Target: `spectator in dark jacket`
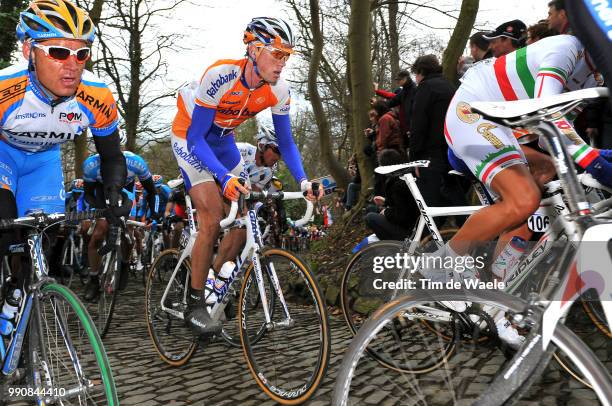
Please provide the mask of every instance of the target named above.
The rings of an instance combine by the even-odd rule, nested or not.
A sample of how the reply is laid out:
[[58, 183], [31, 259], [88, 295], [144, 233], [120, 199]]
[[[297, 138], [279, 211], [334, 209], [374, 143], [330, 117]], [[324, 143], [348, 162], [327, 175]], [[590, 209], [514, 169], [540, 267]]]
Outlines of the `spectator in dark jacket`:
[[403, 139], [407, 141], [408, 134], [410, 127], [409, 121], [411, 116], [412, 97], [417, 87], [410, 76], [409, 72], [405, 70], [401, 70], [395, 78], [401, 87], [400, 91], [395, 94], [381, 90], [375, 89], [377, 95], [384, 97], [388, 99], [388, 107], [392, 108], [399, 105], [398, 115]]
[[[374, 201], [377, 205], [385, 208], [379, 213], [368, 213], [365, 218], [365, 223], [376, 235], [380, 240], [402, 240], [409, 235], [418, 217], [418, 211], [414, 199], [405, 182], [397, 177], [390, 177], [386, 179], [384, 187], [384, 196], [375, 196]], [[379, 159], [381, 165], [392, 165], [405, 162], [405, 157], [396, 150], [390, 149], [386, 149], [381, 152]]]
[[420, 160], [430, 160], [430, 165], [426, 168], [419, 168], [417, 174], [422, 195], [427, 203], [432, 206], [442, 206], [444, 201], [441, 191], [444, 179], [450, 167], [447, 158], [448, 147], [444, 135], [444, 121], [448, 107], [456, 89], [451, 83], [442, 76], [442, 68], [436, 56], [432, 55], [425, 55], [418, 58], [412, 66], [418, 86], [414, 96], [411, 126], [411, 134], [409, 146], [409, 161]]

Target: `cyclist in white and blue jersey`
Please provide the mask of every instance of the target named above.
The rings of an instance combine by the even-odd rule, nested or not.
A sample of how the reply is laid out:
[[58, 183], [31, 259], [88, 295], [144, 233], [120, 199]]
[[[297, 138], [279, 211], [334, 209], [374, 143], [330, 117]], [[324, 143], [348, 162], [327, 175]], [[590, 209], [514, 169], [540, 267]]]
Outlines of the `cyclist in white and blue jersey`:
[[[125, 150], [123, 154], [127, 168], [127, 176], [122, 193], [124, 200], [134, 200], [134, 184], [137, 178], [142, 183], [143, 187], [148, 193], [149, 206], [153, 208], [154, 216], [158, 216], [159, 210], [159, 200], [148, 165], [141, 156]], [[98, 275], [101, 258], [97, 251], [101, 247], [108, 230], [108, 224], [106, 220], [102, 219], [97, 221], [92, 235], [88, 245], [88, 255], [90, 267], [90, 279], [85, 291], [84, 300], [89, 301], [96, 301], [99, 294], [99, 282]], [[100, 156], [96, 154], [87, 158], [83, 164], [83, 173], [85, 197], [93, 208], [97, 208], [104, 203], [99, 200], [101, 193], [100, 173], [101, 165]], [[125, 287], [127, 276], [122, 267], [120, 279], [120, 289]], [[127, 259], [127, 255], [122, 256]]]

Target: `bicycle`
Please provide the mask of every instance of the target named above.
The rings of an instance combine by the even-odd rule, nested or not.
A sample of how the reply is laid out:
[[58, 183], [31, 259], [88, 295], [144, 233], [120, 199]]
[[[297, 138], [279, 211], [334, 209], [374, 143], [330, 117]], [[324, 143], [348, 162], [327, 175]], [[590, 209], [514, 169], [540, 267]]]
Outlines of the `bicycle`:
[[[398, 290], [372, 289], [374, 278], [388, 282], [405, 278], [408, 270], [401, 268], [392, 270], [387, 268], [384, 275], [372, 275], [373, 262], [376, 257], [388, 257], [398, 255], [414, 256], [431, 242], [438, 244], [447, 241], [456, 233], [456, 229], [439, 230], [433, 219], [439, 217], [466, 215], [471, 214], [492, 202], [482, 186], [477, 180], [473, 179], [472, 184], [483, 206], [430, 207], [422, 197], [414, 176], [409, 171], [415, 167], [427, 167], [428, 161], [416, 161], [410, 163], [376, 168], [377, 172], [400, 177], [404, 180], [412, 194], [421, 213], [411, 235], [403, 241], [380, 241], [369, 245], [355, 254], [350, 260], [341, 278], [340, 298], [342, 313], [351, 332], [354, 336], [358, 329], [358, 324], [380, 306], [398, 297]], [[530, 219], [532, 223], [541, 225], [530, 227], [532, 231], [544, 233], [539, 241], [517, 266], [507, 273], [516, 275], [507, 291], [515, 294], [542, 288], [541, 284], [533, 282], [544, 278], [533, 278], [539, 270], [541, 262], [555, 247], [548, 242], [557, 240], [563, 235], [574, 235], [573, 223], [565, 221], [564, 215], [569, 213], [563, 198], [560, 181], [552, 181], [545, 185], [545, 192], [538, 211]], [[595, 325], [603, 329], [606, 324], [595, 301], [583, 300], [582, 304]], [[612, 193], [612, 189], [602, 185], [588, 174], [582, 174], [577, 177], [585, 188]], [[368, 350], [369, 354], [383, 366], [405, 372], [399, 364], [386, 359], [371, 346]], [[586, 384], [568, 365], [555, 355], [561, 367], [580, 381]], [[612, 206], [612, 199], [606, 199], [596, 203], [593, 207], [599, 210]], [[482, 256], [488, 256], [486, 250]], [[430, 233], [425, 235], [425, 228]]]
[[[530, 386], [543, 372], [554, 351], [554, 346], [547, 346], [550, 339], [567, 356], [589, 383], [602, 403], [608, 404], [607, 396], [612, 392], [612, 378], [585, 343], [568, 331], [566, 327], [556, 323], [566, 314], [575, 298], [569, 298], [562, 310], [552, 307], [576, 262], [576, 251], [570, 242], [610, 240], [612, 233], [612, 225], [597, 219], [594, 215], [609, 211], [609, 204], [594, 210], [587, 201], [576, 174], [572, 162], [559, 138], [559, 131], [552, 122], [558, 114], [564, 115], [588, 99], [606, 96], [606, 89], [589, 89], [548, 98], [529, 101], [502, 103], [473, 103], [472, 110], [492, 121], [511, 128], [526, 127], [545, 137], [549, 151], [555, 160], [556, 168], [570, 211], [558, 217], [566, 223], [565, 231], [569, 241], [549, 268], [542, 288], [536, 293], [531, 293], [528, 300], [516, 298], [505, 292], [467, 291], [462, 293], [438, 290], [434, 296], [427, 292], [411, 292], [404, 298], [390, 303], [377, 311], [373, 317], [361, 327], [344, 359], [333, 395], [334, 404], [347, 404], [350, 385], [359, 361], [375, 338], [380, 352], [390, 349], [388, 359], [402, 359], [402, 370], [411, 372], [408, 382], [414, 390], [415, 373], [431, 372], [442, 366], [449, 367], [451, 353], [467, 343], [477, 348], [482, 345], [482, 338], [494, 343], [496, 333], [486, 313], [476, 307], [471, 312], [457, 313], [439, 305], [440, 301], [465, 301], [483, 303], [511, 313], [511, 320], [526, 332], [526, 342], [515, 352], [488, 384], [481, 384], [483, 392], [475, 400], [478, 405], [496, 405], [515, 400], [526, 393]], [[420, 353], [407, 355], [411, 338], [418, 337], [422, 341], [427, 335], [429, 343], [422, 346]], [[524, 268], [511, 282], [510, 292], [524, 280], [526, 273]], [[608, 265], [598, 268], [601, 273], [612, 268], [612, 259], [607, 257]], [[425, 354], [426, 349], [437, 344], [440, 348], [431, 354]], [[584, 251], [587, 243], [582, 243], [579, 248]], [[397, 362], [390, 361], [390, 366], [397, 366]]]
[[84, 284], [84, 279], [82, 273], [84, 268], [83, 257], [83, 240], [80, 234], [80, 225], [68, 224], [64, 224], [64, 228], [67, 232], [62, 248], [61, 254], [60, 283], [70, 287], [76, 272], [82, 284]]
[[[0, 400], [30, 400], [40, 404], [69, 402], [74, 400], [81, 404], [98, 404], [119, 405], [118, 399], [110, 365], [96, 328], [84, 306], [74, 293], [48, 276], [48, 268], [42, 246], [42, 235], [47, 228], [63, 220], [79, 220], [97, 217], [101, 213], [55, 214], [46, 215], [39, 212], [34, 212], [22, 217], [11, 220], [0, 220], [0, 230], [26, 228], [28, 232], [25, 246], [31, 260], [31, 268], [24, 289], [25, 296], [21, 301], [20, 309], [15, 321], [15, 326], [5, 347], [4, 336], [0, 337]], [[19, 386], [25, 378], [26, 386]]]
[[[298, 404], [309, 398], [320, 384], [328, 365], [330, 353], [329, 324], [325, 302], [317, 282], [308, 266], [291, 252], [277, 248], [263, 248], [256, 211], [263, 205], [257, 200], [304, 198], [300, 192], [251, 193], [247, 201], [248, 209], [247, 214], [237, 219], [238, 204], [233, 202], [228, 217], [220, 222], [223, 231], [231, 227], [247, 227], [247, 241], [241, 253], [236, 259], [234, 271], [210, 312], [213, 319], [227, 319], [220, 336], [231, 345], [241, 346], [248, 366], [257, 383], [270, 398], [282, 404]], [[183, 321], [191, 270], [189, 257], [197, 235], [190, 198], [186, 196], [189, 227], [184, 230], [182, 241], [183, 251], [166, 250], [159, 256], [149, 272], [146, 289], [146, 314], [149, 332], [155, 348], [164, 361], [175, 366], [184, 365], [194, 353], [198, 342]], [[299, 332], [307, 332], [314, 340], [309, 341], [303, 353], [295, 353], [296, 344], [284, 344]], [[312, 216], [312, 203], [307, 202], [306, 214], [300, 223], [305, 224]], [[300, 364], [300, 370], [285, 375], [284, 368], [292, 368], [295, 364]], [[277, 360], [286, 353], [293, 358], [285, 363]], [[235, 318], [237, 332], [231, 329], [229, 322]], [[236, 311], [230, 305], [237, 295]]]
[[[100, 295], [97, 302], [95, 315], [96, 324], [102, 338], [105, 338], [110, 328], [119, 291], [121, 278], [128, 278], [127, 274], [122, 276], [122, 272], [128, 272], [122, 265], [123, 255], [121, 243], [122, 239], [126, 239], [126, 245], [131, 246], [133, 241], [129, 234], [125, 230], [127, 225], [144, 226], [144, 223], [138, 222], [131, 220], [126, 220], [120, 225], [110, 225], [105, 243], [98, 251], [99, 254], [102, 258], [99, 269], [99, 273]], [[94, 229], [93, 223], [91, 229]]]

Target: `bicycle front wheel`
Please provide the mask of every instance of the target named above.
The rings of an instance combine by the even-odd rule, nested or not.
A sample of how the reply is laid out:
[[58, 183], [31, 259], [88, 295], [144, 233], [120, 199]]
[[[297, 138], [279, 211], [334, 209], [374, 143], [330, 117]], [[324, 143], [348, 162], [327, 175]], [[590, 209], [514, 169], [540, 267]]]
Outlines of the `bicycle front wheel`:
[[[168, 249], [160, 254], [152, 265], [148, 274], [145, 291], [145, 308], [148, 331], [155, 349], [163, 361], [173, 366], [180, 366], [185, 364], [194, 353], [198, 344], [183, 318], [177, 316], [186, 312], [186, 290], [190, 282], [191, 268], [188, 260], [183, 261], [174, 279], [170, 279], [178, 263], [181, 253], [175, 249]], [[163, 306], [171, 311], [167, 311], [162, 308], [162, 300], [165, 290], [169, 289]]]
[[[415, 398], [421, 403], [430, 405], [471, 404], [476, 401], [479, 406], [512, 404], [523, 397], [538, 404], [543, 403], [543, 398], [548, 396], [547, 402], [566, 401], [572, 391], [565, 390], [571, 386], [561, 381], [554, 393], [545, 390], [551, 379], [545, 379], [541, 385], [530, 386], [538, 381], [549, 357], [542, 357], [546, 352], [542, 350], [539, 335], [535, 335], [536, 341], [531, 341], [522, 346], [514, 359], [508, 361], [499, 349], [489, 345], [491, 340], [484, 345], [474, 341], [469, 345], [461, 345], [461, 352], [433, 373], [424, 376], [406, 373], [398, 374], [378, 367], [365, 356], [367, 347], [378, 338], [378, 333], [397, 319], [398, 315], [409, 314], [412, 310], [432, 301], [432, 292], [416, 291], [411, 294], [390, 303], [379, 309], [361, 328], [351, 343], [341, 365], [332, 397], [332, 405], [350, 405], [357, 404], [350, 391], [367, 392], [368, 386], [385, 391], [385, 397], [391, 398], [399, 404], [414, 402]], [[592, 396], [607, 404], [606, 396], [612, 391], [612, 379], [609, 373], [588, 347], [561, 323], [555, 331], [551, 351], [557, 346], [568, 355], [588, 378], [595, 391]], [[525, 302], [502, 292], [484, 291], [467, 291], [461, 292], [437, 291], [434, 300], [457, 301], [468, 301], [486, 304], [500, 311], [523, 312], [527, 306]], [[405, 348], [406, 355], [412, 350], [412, 343], [404, 343], [403, 338], [394, 345]], [[504, 385], [498, 393], [490, 391], [503, 375]], [[420, 316], [424, 311], [412, 313], [413, 317]], [[535, 315], [541, 317], [541, 312]]]
[[[240, 336], [245, 357], [250, 370], [257, 383], [270, 398], [282, 404], [299, 404], [310, 398], [321, 382], [328, 366], [330, 353], [330, 340], [329, 323], [326, 306], [317, 282], [308, 266], [293, 254], [285, 250], [272, 248], [264, 251], [260, 257], [263, 274], [268, 274], [270, 278], [265, 277], [260, 280], [252, 276], [255, 271], [252, 263], [246, 270], [239, 300], [238, 315], [240, 326]], [[265, 291], [274, 291], [274, 300], [259, 298], [258, 283], [263, 283]], [[263, 306], [267, 304], [271, 320], [267, 324]], [[272, 286], [267, 286], [271, 281], [274, 286], [274, 276], [278, 277], [278, 291]], [[259, 333], [264, 328], [263, 335]]]
[[104, 338], [108, 332], [112, 319], [118, 293], [118, 287], [121, 268], [121, 264], [117, 257], [116, 251], [112, 251], [104, 256], [102, 260], [103, 271], [100, 280], [100, 288], [101, 292], [99, 297], [97, 319], [97, 326], [101, 337]]
[[42, 294], [38, 300], [38, 313], [33, 313], [30, 326], [30, 380], [39, 393], [53, 394], [45, 399], [46, 403], [88, 405], [118, 405], [119, 403], [111, 368], [104, 347], [93, 322], [83, 305], [73, 292], [61, 284], [51, 283], [42, 287]]

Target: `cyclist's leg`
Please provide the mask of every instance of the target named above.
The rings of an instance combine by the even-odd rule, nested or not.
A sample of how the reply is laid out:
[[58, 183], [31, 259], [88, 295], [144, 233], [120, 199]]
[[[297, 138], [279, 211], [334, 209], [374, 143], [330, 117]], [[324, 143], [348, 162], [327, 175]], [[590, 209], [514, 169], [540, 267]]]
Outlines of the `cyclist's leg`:
[[108, 223], [106, 219], [98, 219], [95, 224], [94, 229], [87, 247], [88, 260], [90, 268], [89, 273], [89, 280], [85, 288], [84, 300], [89, 301], [96, 301], [99, 295], [99, 274], [101, 261], [101, 257], [98, 253], [98, 251], [105, 239], [108, 229]]
[[498, 237], [503, 232], [519, 226], [538, 208], [541, 194], [527, 167], [525, 158], [511, 130], [497, 125], [484, 119], [478, 114], [465, 114], [470, 102], [478, 99], [468, 93], [459, 90], [451, 103], [446, 118], [446, 135], [450, 147], [457, 156], [464, 161], [472, 173], [497, 196], [497, 203], [480, 210], [468, 218], [465, 224], [450, 241], [451, 254], [465, 255], [474, 247], [474, 243], [490, 241]]

